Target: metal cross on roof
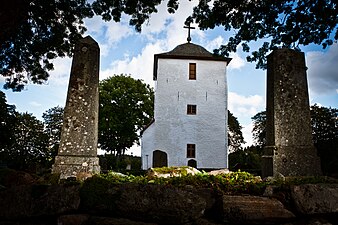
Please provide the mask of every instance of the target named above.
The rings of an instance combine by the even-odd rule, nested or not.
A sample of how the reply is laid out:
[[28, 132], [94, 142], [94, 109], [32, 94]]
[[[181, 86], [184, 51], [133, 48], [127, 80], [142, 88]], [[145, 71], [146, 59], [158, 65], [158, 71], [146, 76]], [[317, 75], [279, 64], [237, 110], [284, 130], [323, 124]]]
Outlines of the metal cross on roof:
[[188, 29], [188, 37], [187, 40], [189, 44], [191, 40], [190, 31], [191, 29], [195, 29], [195, 27], [191, 27], [189, 22], [188, 26], [185, 26], [183, 27]]

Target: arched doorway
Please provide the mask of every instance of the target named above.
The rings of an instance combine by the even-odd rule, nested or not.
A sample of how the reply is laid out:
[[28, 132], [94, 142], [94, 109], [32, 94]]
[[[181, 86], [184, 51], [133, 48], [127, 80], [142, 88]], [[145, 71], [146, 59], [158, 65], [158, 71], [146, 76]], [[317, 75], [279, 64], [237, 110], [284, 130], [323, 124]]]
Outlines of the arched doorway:
[[188, 166], [192, 167], [197, 168], [197, 161], [193, 159], [192, 159], [188, 161]]
[[168, 162], [167, 153], [164, 152], [159, 150], [155, 150], [154, 152], [153, 150], [153, 161], [152, 166], [153, 168], [158, 167], [166, 167], [168, 166]]

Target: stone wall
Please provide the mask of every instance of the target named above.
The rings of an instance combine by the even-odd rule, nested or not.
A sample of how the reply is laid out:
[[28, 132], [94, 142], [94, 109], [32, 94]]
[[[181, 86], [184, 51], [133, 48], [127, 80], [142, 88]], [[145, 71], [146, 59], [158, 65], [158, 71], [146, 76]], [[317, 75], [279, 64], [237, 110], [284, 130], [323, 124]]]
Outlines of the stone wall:
[[70, 225], [120, 224], [129, 225], [184, 224], [208, 225], [225, 224], [329, 224], [335, 224], [338, 218], [338, 184], [311, 184], [283, 186], [268, 186], [263, 196], [237, 195], [226, 195], [214, 190], [205, 188], [197, 189], [191, 186], [180, 188], [169, 186], [150, 184], [114, 184], [101, 180], [101, 184], [90, 180], [83, 185], [75, 184], [51, 185], [24, 185], [0, 189], [0, 225], [18, 225], [22, 224], [31, 225], [47, 224]]

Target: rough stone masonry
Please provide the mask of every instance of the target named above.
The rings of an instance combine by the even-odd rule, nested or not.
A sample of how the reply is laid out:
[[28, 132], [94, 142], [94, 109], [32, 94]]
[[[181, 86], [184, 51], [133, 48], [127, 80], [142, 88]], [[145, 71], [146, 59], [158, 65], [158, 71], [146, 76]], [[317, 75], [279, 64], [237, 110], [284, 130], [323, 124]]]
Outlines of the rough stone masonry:
[[307, 80], [305, 60], [304, 53], [289, 49], [279, 49], [274, 51], [268, 57], [267, 80], [267, 122], [266, 127], [267, 137], [267, 146], [264, 150], [262, 173], [263, 177], [275, 175], [292, 176], [313, 176], [321, 174], [319, 157], [317, 155], [312, 139], [312, 133]]
[[65, 109], [64, 114], [64, 118], [59, 149], [52, 170], [53, 173], [59, 173], [61, 179], [65, 179], [69, 177], [76, 177], [80, 172], [91, 173], [100, 173], [99, 161], [97, 154], [98, 132], [98, 113], [99, 95], [98, 91], [99, 81], [99, 54], [100, 50], [96, 41], [89, 36], [80, 40], [76, 45], [72, 64]]

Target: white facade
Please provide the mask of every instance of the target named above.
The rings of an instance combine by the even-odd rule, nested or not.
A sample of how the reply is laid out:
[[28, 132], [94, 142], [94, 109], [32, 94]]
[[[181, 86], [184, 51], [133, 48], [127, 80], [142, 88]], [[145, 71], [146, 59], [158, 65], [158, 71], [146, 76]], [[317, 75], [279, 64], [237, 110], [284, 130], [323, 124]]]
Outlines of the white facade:
[[[197, 164], [197, 168], [228, 168], [227, 131], [227, 90], [226, 67], [230, 60], [226, 58], [223, 60], [212, 60], [212, 57], [192, 56], [173, 56], [161, 57], [160, 53], [155, 59], [154, 74], [155, 84], [155, 95], [154, 120], [152, 124], [145, 129], [142, 135], [141, 147], [142, 161], [142, 168], [147, 169], [153, 166], [153, 155], [155, 150], [159, 150], [167, 154], [167, 166], [187, 166], [189, 160], [194, 160]], [[189, 63], [196, 63], [196, 80], [189, 80]], [[196, 115], [191, 115], [187, 114], [187, 105], [196, 105]], [[187, 144], [193, 144], [195, 148], [193, 157], [187, 153]], [[189, 43], [184, 46], [190, 46], [195, 47], [197, 46]]]

